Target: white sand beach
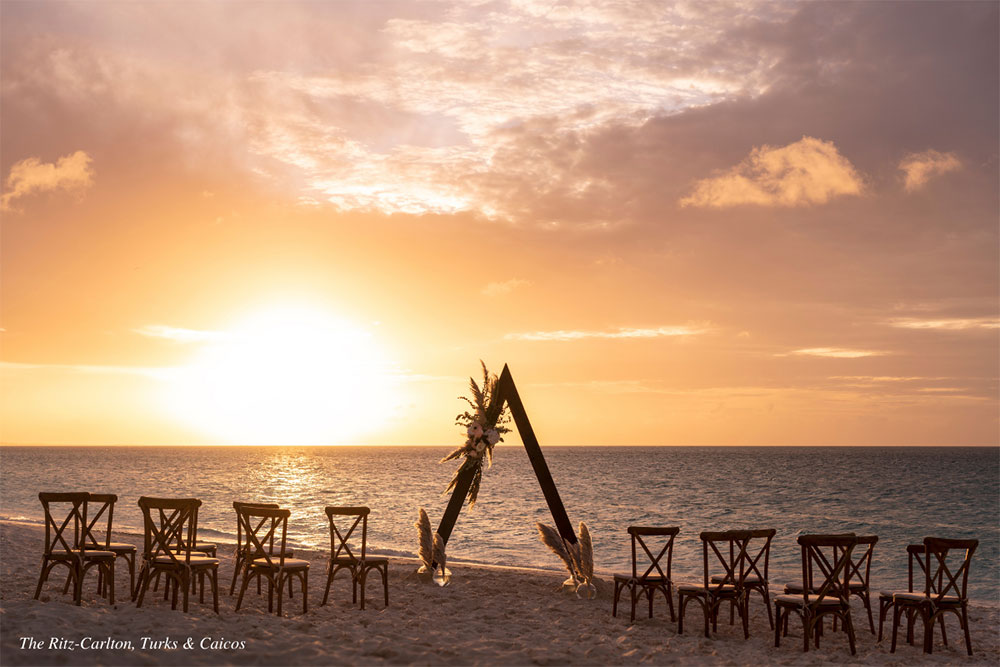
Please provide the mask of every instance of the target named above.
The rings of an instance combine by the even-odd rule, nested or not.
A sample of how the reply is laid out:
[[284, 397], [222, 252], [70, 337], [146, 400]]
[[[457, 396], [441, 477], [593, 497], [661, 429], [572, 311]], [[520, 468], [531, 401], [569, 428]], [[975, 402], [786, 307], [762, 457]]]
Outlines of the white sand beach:
[[[685, 635], [680, 635], [660, 601], [651, 620], [640, 610], [635, 624], [628, 621], [628, 607], [612, 618], [609, 586], [602, 583], [597, 600], [585, 601], [557, 593], [565, 572], [452, 564], [453, 583], [445, 589], [422, 583], [415, 574], [417, 561], [393, 558], [390, 564], [390, 606], [383, 609], [378, 578], [370, 582], [367, 610], [351, 604], [346, 578], [337, 578], [330, 605], [319, 607], [325, 582], [326, 553], [300, 551], [301, 556], [311, 561], [309, 611], [305, 616], [295, 613], [299, 599], [288, 605], [283, 619], [266, 613], [266, 599], [249, 592], [238, 614], [228, 591], [232, 570], [232, 546], [220, 545], [220, 615], [193, 600], [190, 613], [174, 610], [158, 595], [148, 595], [141, 610], [126, 598], [127, 585], [118, 584], [122, 599], [113, 607], [96, 595], [96, 574], [88, 574], [82, 607], [61, 592], [62, 577], [58, 568], [37, 602], [33, 597], [43, 545], [42, 527], [3, 521], [0, 525], [0, 636], [0, 663], [7, 665], [212, 665], [531, 664], [997, 664], [1000, 660], [1000, 620], [997, 609], [974, 605], [970, 612], [974, 657], [966, 656], [957, 622], [949, 617], [949, 648], [936, 644], [933, 656], [902, 643], [893, 656], [887, 639], [878, 644], [866, 628], [863, 608], [855, 603], [858, 655], [851, 657], [844, 634], [827, 632], [819, 650], [802, 653], [800, 628], [793, 621], [788, 638], [776, 649], [760, 599], [751, 602], [751, 638], [745, 641], [738, 627], [724, 623], [710, 640], [702, 636], [700, 610], [689, 606]], [[131, 642], [134, 649], [81, 649], [83, 639]], [[201, 640], [243, 643], [245, 648], [217, 650], [199, 648]], [[148, 642], [169, 638], [177, 649], [142, 649], [143, 637]], [[115, 534], [114, 540], [141, 544], [140, 536]], [[77, 644], [76, 650], [49, 648], [52, 641]], [[22, 648], [28, 637], [43, 643], [43, 649]], [[127, 569], [121, 567], [116, 576], [127, 583]], [[182, 648], [189, 637], [195, 648]]]

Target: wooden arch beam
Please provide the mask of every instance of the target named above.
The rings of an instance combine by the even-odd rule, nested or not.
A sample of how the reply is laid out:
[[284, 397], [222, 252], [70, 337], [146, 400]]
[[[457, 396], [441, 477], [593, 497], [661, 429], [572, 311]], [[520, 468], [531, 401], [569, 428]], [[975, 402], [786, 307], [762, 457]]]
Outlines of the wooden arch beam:
[[[488, 423], [494, 423], [499, 416], [505, 402], [509, 408], [558, 531], [562, 538], [570, 544], [576, 544], [577, 539], [521, 400], [507, 365], [505, 364], [497, 384], [494, 399], [490, 407], [491, 411], [487, 416]], [[470, 468], [460, 472], [451, 498], [437, 530], [443, 541], [447, 543], [465, 501], [475, 473], [474, 469]]]

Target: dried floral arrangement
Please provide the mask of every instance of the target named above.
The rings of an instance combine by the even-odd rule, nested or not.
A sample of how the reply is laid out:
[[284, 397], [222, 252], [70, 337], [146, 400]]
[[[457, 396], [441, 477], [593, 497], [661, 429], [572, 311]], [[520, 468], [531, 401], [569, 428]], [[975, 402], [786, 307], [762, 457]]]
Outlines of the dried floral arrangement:
[[441, 535], [436, 532], [432, 536], [429, 518], [424, 509], [420, 508], [417, 522], [413, 525], [418, 529], [419, 539], [419, 550], [418, 555], [424, 566], [427, 573], [434, 573], [435, 566], [444, 574], [446, 564], [445, 545]]
[[541, 541], [562, 560], [573, 579], [581, 583], [590, 585], [593, 583], [594, 571], [593, 546], [589, 530], [585, 523], [581, 522], [579, 526], [579, 540], [574, 544], [564, 540], [556, 529], [541, 523], [536, 523]]
[[502, 442], [504, 434], [511, 431], [507, 426], [510, 420], [509, 412], [505, 405], [495, 406], [498, 377], [487, 370], [485, 363], [481, 362], [483, 375], [482, 386], [470, 377], [470, 397], [458, 397], [468, 403], [472, 411], [467, 410], [456, 416], [456, 425], [464, 426], [466, 434], [466, 442], [440, 461], [441, 463], [465, 457], [464, 461], [456, 470], [446, 493], [451, 491], [456, 485], [462, 471], [472, 468], [475, 472], [467, 497], [470, 508], [474, 506], [479, 493], [485, 461], [487, 467], [492, 465], [493, 449], [498, 442]]

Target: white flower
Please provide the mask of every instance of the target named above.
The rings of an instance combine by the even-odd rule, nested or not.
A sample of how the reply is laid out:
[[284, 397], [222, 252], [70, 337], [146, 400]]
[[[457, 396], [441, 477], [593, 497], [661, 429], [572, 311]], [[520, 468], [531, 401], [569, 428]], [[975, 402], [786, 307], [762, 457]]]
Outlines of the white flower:
[[482, 440], [478, 440], [475, 446], [475, 450], [477, 454], [477, 455], [481, 455], [486, 448], [486, 446], [483, 442]]
[[486, 438], [490, 445], [496, 445], [500, 438], [499, 432], [495, 429], [488, 429], [485, 434]]
[[467, 433], [473, 440], [477, 439], [482, 436], [483, 432], [481, 425], [477, 422], [473, 422], [467, 429]]
[[471, 459], [477, 459], [481, 457], [483, 451], [475, 449], [468, 450], [467, 457]]

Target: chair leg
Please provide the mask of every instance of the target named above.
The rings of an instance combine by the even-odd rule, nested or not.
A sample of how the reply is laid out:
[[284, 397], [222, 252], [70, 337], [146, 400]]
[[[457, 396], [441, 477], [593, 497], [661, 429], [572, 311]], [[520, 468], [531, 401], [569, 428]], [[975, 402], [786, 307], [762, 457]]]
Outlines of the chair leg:
[[273, 585], [277, 592], [277, 615], [282, 617], [282, 605], [284, 594], [285, 576], [283, 572], [279, 572], [276, 578], [276, 583]]
[[674, 608], [672, 601], [672, 595], [670, 590], [671, 586], [669, 583], [665, 583], [663, 588], [667, 601], [668, 609], [670, 614], [670, 618], [671, 622], [675, 621], [675, 617]]
[[367, 569], [362, 568], [360, 572], [360, 581], [358, 582], [360, 589], [361, 602], [360, 605], [361, 610], [365, 610], [366, 585], [367, 573]]
[[635, 612], [637, 600], [637, 591], [638, 585], [634, 583], [630, 587], [630, 599], [631, 605], [630, 618], [630, 622], [634, 623], [635, 619]]
[[44, 556], [42, 560], [42, 565], [36, 590], [34, 597], [35, 600], [39, 599], [43, 585], [46, 580], [51, 569], [51, 567], [47, 567], [47, 561]]
[[235, 608], [235, 611], [239, 611], [243, 598], [245, 592], [248, 586], [250, 579], [250, 573], [245, 570], [242, 576], [242, 580], [240, 590]]
[[943, 645], [947, 647], [948, 643], [947, 638], [945, 626], [945, 614], [942, 613], [939, 617], [942, 634], [942, 639]]
[[967, 607], [964, 602], [961, 607], [960, 619], [964, 632], [968, 656], [969, 654], [970, 658], [973, 654], [971, 643], [971, 639], [968, 620]]
[[651, 587], [647, 585], [644, 587], [648, 600], [648, 616], [650, 619], [653, 618], [653, 603], [654, 599], [655, 587]]
[[327, 603], [331, 585], [333, 578], [333, 564], [331, 561], [328, 567], [326, 586], [324, 594], [323, 599], [320, 606], [325, 606]]
[[303, 610], [302, 614], [306, 614], [308, 610], [308, 570], [302, 570], [302, 577], [301, 586], [302, 590]]
[[896, 649], [897, 643], [898, 625], [899, 623], [900, 609], [899, 605], [894, 602], [893, 605], [893, 625], [892, 638], [890, 650], [890, 653], [894, 653]]
[[776, 648], [780, 647], [781, 629], [782, 616], [781, 611], [781, 607], [775, 605], [775, 617], [773, 627], [775, 633], [774, 644]]
[[[620, 582], [616, 580], [614, 583], [613, 602], [613, 608], [612, 613], [613, 617], [617, 617], [617, 607], [621, 589]], [[37, 593], [36, 598], [37, 600]]]
[[879, 622], [878, 627], [877, 642], [881, 642], [883, 637], [883, 629], [885, 617], [887, 609], [886, 602], [880, 598], [879, 603]]
[[854, 627], [850, 609], [846, 609], [846, 615], [844, 621], [844, 628], [848, 635], [848, 637], [851, 655], [856, 655], [856, 647]]
[[219, 595], [218, 588], [218, 568], [216, 567], [211, 570], [211, 574], [213, 598], [213, 607], [216, 614], [219, 614], [218, 599]]
[[861, 595], [869, 620], [870, 630], [873, 635], [877, 634], [876, 633], [871, 605], [870, 593], [868, 591], [864, 591], [862, 597]]
[[148, 587], [151, 574], [149, 568], [144, 566], [140, 571], [139, 576], [139, 580], [137, 583], [137, 608], [141, 608], [145, 593]]

